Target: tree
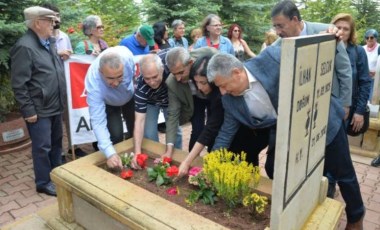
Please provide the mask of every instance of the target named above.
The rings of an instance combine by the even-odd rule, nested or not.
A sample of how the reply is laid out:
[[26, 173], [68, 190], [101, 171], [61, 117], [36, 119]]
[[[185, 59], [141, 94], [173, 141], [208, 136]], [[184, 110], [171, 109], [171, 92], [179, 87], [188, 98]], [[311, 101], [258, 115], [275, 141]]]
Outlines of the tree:
[[255, 1], [247, 0], [239, 0], [237, 1], [229, 0], [223, 2], [222, 10], [218, 13], [223, 19], [228, 26], [234, 23], [239, 24], [242, 28], [244, 32], [244, 38], [247, 42], [253, 49], [254, 53], [259, 53], [262, 43], [264, 39], [264, 33], [270, 29], [271, 29], [271, 19], [270, 15], [273, 7], [278, 1], [276, 0], [253, 0]]
[[82, 21], [87, 15], [94, 14], [100, 16], [102, 20], [105, 27], [105, 35], [103, 39], [111, 46], [117, 45], [124, 36], [129, 33], [133, 31], [140, 23], [140, 15], [139, 17], [140, 9], [136, 5], [136, 3], [132, 0], [77, 0], [79, 8], [86, 9], [86, 13], [81, 16]]
[[26, 29], [23, 23], [23, 9], [33, 4], [33, 1], [27, 0], [22, 0], [4, 1], [0, 0], [0, 68], [0, 122], [4, 119], [6, 114], [15, 108], [16, 104], [10, 84], [10, 58], [9, 51], [11, 47], [15, 44], [18, 38], [22, 36]]
[[380, 16], [379, 12], [380, 6], [378, 1], [364, 0], [353, 0], [353, 5], [356, 9], [361, 18], [357, 17], [357, 22], [359, 21], [359, 23], [357, 23], [358, 34], [359, 41], [362, 41], [362, 43], [365, 43], [363, 37], [364, 39], [364, 34], [366, 30], [371, 29], [376, 29], [378, 32], [380, 29]]
[[217, 13], [220, 8], [221, 4], [217, 1], [211, 1], [195, 0], [191, 1], [171, 0], [145, 0], [141, 3], [143, 4], [142, 11], [143, 18], [146, 18], [147, 23], [153, 24], [159, 21], [164, 21], [170, 25], [176, 19], [180, 19], [186, 22], [186, 29], [189, 35], [191, 30], [197, 27], [200, 27], [202, 21], [204, 17], [211, 13]]
[[302, 7], [304, 8], [300, 10], [303, 20], [319, 22], [324, 23], [330, 23], [332, 19], [336, 14], [341, 13], [348, 13], [355, 17], [357, 13], [355, 9], [351, 5], [351, 0], [331, 0], [313, 1], [309, 1], [305, 0], [300, 2]]

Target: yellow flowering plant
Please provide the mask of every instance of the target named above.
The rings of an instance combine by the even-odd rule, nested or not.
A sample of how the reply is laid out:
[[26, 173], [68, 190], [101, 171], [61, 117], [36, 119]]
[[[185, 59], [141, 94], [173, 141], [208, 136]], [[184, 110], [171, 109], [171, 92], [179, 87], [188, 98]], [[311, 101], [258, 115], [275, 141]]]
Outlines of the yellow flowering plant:
[[217, 196], [224, 200], [231, 209], [244, 201], [242, 199], [251, 193], [251, 189], [257, 187], [260, 179], [260, 168], [254, 166], [246, 161], [246, 153], [242, 152], [241, 154], [235, 154], [225, 149], [222, 149], [211, 152], [204, 157], [203, 172], [208, 180], [217, 191]]
[[256, 193], [252, 193], [244, 197], [243, 201], [243, 205], [249, 208], [250, 211], [252, 215], [255, 215], [256, 213], [260, 214], [263, 212], [264, 212], [266, 205], [267, 207], [268, 202], [268, 198], [264, 196], [262, 196]]

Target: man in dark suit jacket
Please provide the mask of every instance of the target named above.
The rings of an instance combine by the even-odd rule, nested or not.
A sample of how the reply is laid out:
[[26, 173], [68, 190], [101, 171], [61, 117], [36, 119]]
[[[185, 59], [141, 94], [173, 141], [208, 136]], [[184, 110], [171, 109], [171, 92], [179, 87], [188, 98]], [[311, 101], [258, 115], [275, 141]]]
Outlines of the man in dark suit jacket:
[[[329, 120], [328, 127], [334, 126], [333, 122], [340, 128], [335, 130], [335, 135], [331, 135], [334, 139], [329, 139], [327, 135], [325, 154], [324, 174], [329, 180], [328, 197], [334, 197], [335, 189], [335, 182], [338, 182], [343, 197], [346, 203], [347, 224], [346, 229], [363, 229], [363, 221], [365, 210], [360, 192], [360, 188], [357, 179], [350, 155], [349, 146], [345, 127], [343, 119], [339, 120]], [[328, 30], [339, 33], [336, 27], [327, 24], [308, 22], [302, 20], [298, 9], [292, 1], [280, 1], [273, 9], [271, 14], [272, 22], [277, 34], [281, 37], [274, 45], [278, 45], [282, 38], [316, 34]], [[348, 117], [352, 91], [352, 73], [351, 66], [346, 49], [340, 41], [337, 45], [332, 88], [332, 96], [339, 97], [341, 105], [345, 110], [344, 120]]]
[[42, 7], [34, 6], [24, 10], [25, 19], [28, 29], [25, 35], [19, 39], [10, 51], [11, 59], [11, 67], [12, 87], [17, 101], [20, 105], [20, 110], [26, 122], [27, 126], [32, 142], [32, 153], [35, 177], [36, 188], [37, 192], [44, 193], [48, 195], [56, 196], [56, 192], [54, 184], [50, 181], [50, 171], [61, 164], [62, 142], [62, 116], [65, 100], [66, 90], [63, 65], [61, 60], [56, 51], [54, 42], [51, 38], [56, 19], [53, 11]]

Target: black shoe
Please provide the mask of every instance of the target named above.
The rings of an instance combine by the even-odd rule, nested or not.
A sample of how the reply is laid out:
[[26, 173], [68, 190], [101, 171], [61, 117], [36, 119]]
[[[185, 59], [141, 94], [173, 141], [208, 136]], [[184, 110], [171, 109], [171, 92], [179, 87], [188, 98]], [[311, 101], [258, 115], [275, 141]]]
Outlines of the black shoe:
[[35, 190], [39, 193], [45, 193], [46, 195], [53, 196], [57, 196], [56, 191], [55, 185], [51, 182], [49, 183], [45, 186], [40, 188], [38, 188]]
[[61, 157], [61, 163], [62, 165], [66, 163], [67, 162], [64, 154], [62, 154]]
[[161, 123], [157, 125], [159, 126], [157, 127], [159, 132], [164, 133], [166, 132], [166, 124], [165, 123]]
[[371, 166], [378, 167], [380, 166], [380, 155], [374, 159], [371, 163]]
[[328, 197], [332, 199], [334, 199], [336, 191], [336, 187], [335, 183], [331, 184], [329, 183], [328, 187], [327, 196]]
[[[75, 148], [75, 155], [79, 157], [83, 157], [87, 155], [87, 153], [83, 151], [83, 150], [78, 147], [79, 148]], [[68, 151], [68, 154], [72, 155], [72, 151], [70, 148]]]
[[98, 144], [97, 146], [98, 142], [93, 142], [92, 145], [95, 151], [99, 151]]

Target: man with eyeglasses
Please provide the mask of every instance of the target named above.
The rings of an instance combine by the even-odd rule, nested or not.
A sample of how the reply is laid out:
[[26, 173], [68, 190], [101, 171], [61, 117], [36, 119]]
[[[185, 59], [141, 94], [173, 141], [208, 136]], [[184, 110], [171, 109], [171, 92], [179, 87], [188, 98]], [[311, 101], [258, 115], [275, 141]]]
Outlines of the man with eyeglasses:
[[[357, 229], [363, 229], [363, 220], [365, 213], [365, 209], [361, 195], [359, 185], [350, 155], [348, 140], [344, 121], [348, 116], [351, 103], [352, 85], [352, 74], [351, 65], [345, 48], [342, 42], [338, 42], [336, 50], [334, 72], [332, 86], [332, 99], [339, 98], [345, 111], [345, 116], [340, 120], [330, 119], [334, 114], [329, 114], [328, 130], [327, 137], [332, 137], [326, 139], [324, 174], [329, 180], [329, 186], [327, 196], [333, 199], [335, 191], [335, 184], [338, 183], [342, 195], [346, 204], [347, 225], [346, 229], [352, 230]], [[291, 1], [281, 1], [273, 7], [271, 15], [273, 25], [276, 32], [280, 37], [273, 45], [281, 45], [281, 38], [292, 37], [317, 34], [321, 32], [333, 32], [338, 37], [342, 36], [340, 31], [330, 25], [326, 24], [306, 22], [301, 19], [300, 13], [296, 5]]]
[[[197, 98], [203, 97], [189, 79], [190, 69], [197, 58], [212, 53], [219, 52], [215, 48], [205, 47], [195, 49], [190, 52], [183, 47], [176, 47], [171, 49], [170, 49], [165, 58], [167, 66], [171, 73], [166, 81], [169, 101], [166, 124], [166, 150], [164, 154], [165, 156], [172, 157], [174, 150], [174, 144], [176, 140], [177, 132], [179, 126], [191, 121], [192, 125], [192, 132], [189, 145], [189, 151], [190, 151], [204, 127], [204, 122], [205, 108], [201, 109], [197, 104]], [[204, 116], [194, 116], [200, 114]]]
[[122, 169], [122, 163], [113, 145], [118, 143], [124, 140], [123, 127], [121, 113], [125, 121], [128, 133], [132, 134], [134, 127], [134, 99], [133, 101], [134, 89], [133, 78], [135, 70], [135, 66], [132, 53], [125, 46], [115, 46], [107, 49], [100, 54], [91, 65], [88, 70], [85, 79], [85, 88], [87, 95], [87, 102], [89, 106], [89, 113], [92, 128], [98, 142], [99, 150], [104, 154], [107, 159], [107, 166], [111, 168]]
[[56, 42], [55, 42], [57, 50], [58, 55], [60, 56], [62, 60], [67, 60], [73, 52], [73, 51], [70, 39], [67, 34], [60, 30], [61, 19], [60, 16], [60, 10], [56, 6], [49, 3], [45, 3], [41, 6], [48, 9], [49, 9], [55, 12], [56, 19], [53, 34], [54, 39], [55, 38]]
[[28, 29], [26, 33], [17, 41], [10, 51], [11, 61], [11, 82], [15, 97], [20, 106], [20, 110], [26, 122], [30, 137], [32, 141], [32, 154], [35, 177], [36, 190], [40, 193], [44, 193], [52, 196], [56, 196], [56, 192], [55, 185], [51, 182], [50, 175], [50, 171], [61, 164], [62, 140], [62, 115], [64, 108], [66, 91], [63, 65], [55, 49], [54, 39], [51, 39], [56, 19], [54, 12], [48, 9], [37, 6], [24, 9], [25, 22]]

